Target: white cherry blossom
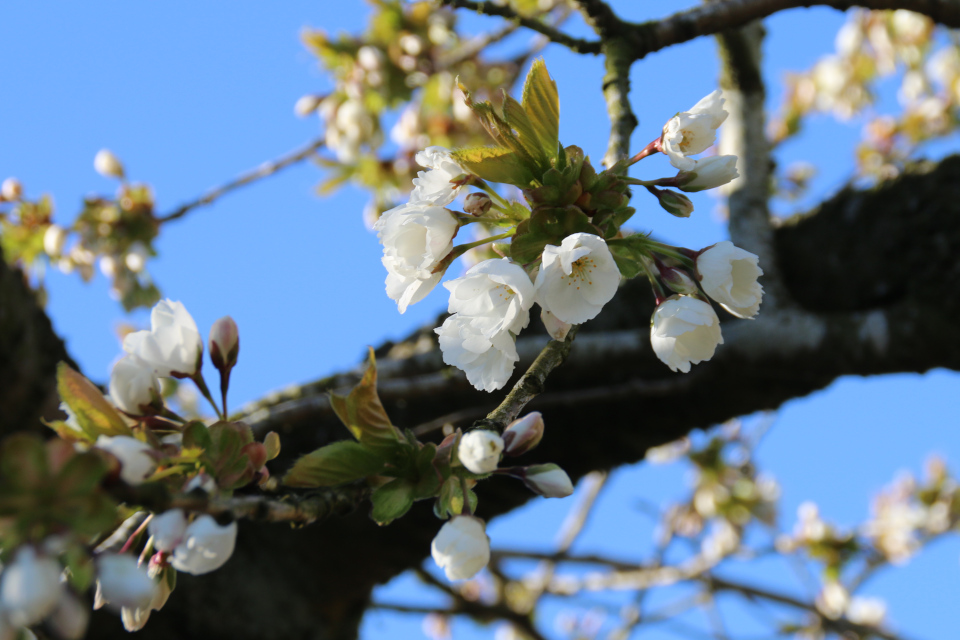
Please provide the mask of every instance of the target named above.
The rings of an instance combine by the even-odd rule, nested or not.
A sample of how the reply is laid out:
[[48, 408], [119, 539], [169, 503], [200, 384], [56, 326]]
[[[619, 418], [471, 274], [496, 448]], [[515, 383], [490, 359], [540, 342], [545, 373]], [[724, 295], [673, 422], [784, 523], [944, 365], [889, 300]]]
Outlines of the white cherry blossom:
[[135, 332], [126, 336], [123, 342], [123, 347], [126, 352], [137, 356], [151, 365], [158, 376], [189, 377], [197, 371], [201, 362], [203, 342], [194, 319], [179, 301], [162, 300], [151, 310], [151, 329]]
[[116, 609], [129, 608], [133, 609], [148, 606], [155, 594], [157, 583], [149, 576], [146, 567], [141, 567], [134, 555], [106, 553], [97, 558], [97, 583], [96, 606], [109, 604]]
[[542, 264], [535, 281], [537, 300], [543, 308], [549, 311], [561, 322], [579, 324], [594, 318], [616, 293], [620, 280], [620, 272], [605, 241], [598, 236], [586, 233], [574, 233], [563, 240], [560, 246], [546, 245], [542, 255]]
[[222, 527], [210, 516], [205, 514], [199, 516], [186, 528], [182, 540], [174, 549], [170, 557], [170, 564], [179, 571], [196, 575], [208, 573], [217, 569], [228, 561], [234, 550], [237, 532], [236, 521]]
[[446, 319], [441, 327], [434, 330], [439, 335], [439, 343], [445, 363], [459, 368], [464, 371], [469, 382], [477, 389], [490, 392], [502, 388], [509, 379], [519, 358], [515, 344], [515, 337], [508, 331], [500, 332], [488, 338], [472, 325], [470, 318], [454, 314]]
[[453, 518], [443, 525], [431, 545], [431, 552], [436, 564], [444, 570], [446, 577], [450, 580], [464, 580], [472, 577], [488, 564], [490, 557], [490, 543], [485, 531], [485, 524], [483, 520], [472, 516], [461, 515]]
[[692, 364], [708, 360], [712, 357], [718, 344], [723, 344], [719, 320], [711, 305], [701, 300], [688, 296], [674, 296], [661, 303], [654, 312], [651, 329], [651, 344], [658, 358], [674, 371], [689, 372]]
[[127, 354], [116, 363], [111, 372], [109, 387], [110, 398], [121, 410], [131, 415], [144, 415], [143, 407], [153, 404], [154, 398], [160, 399], [161, 395], [160, 385], [152, 366], [135, 355]]
[[418, 177], [413, 180], [414, 188], [410, 199], [411, 203], [421, 203], [445, 206], [453, 202], [463, 185], [454, 185], [452, 181], [467, 172], [452, 158], [449, 150], [438, 146], [431, 146], [417, 153], [415, 159], [418, 164], [430, 170], [418, 172]]
[[691, 171], [695, 165], [696, 161], [688, 157], [703, 152], [713, 144], [716, 138], [716, 130], [724, 121], [728, 114], [723, 108], [723, 99], [721, 90], [717, 90], [702, 99], [689, 111], [679, 113], [668, 121], [664, 127], [661, 142], [663, 152], [667, 154], [672, 165], [681, 170]]
[[503, 331], [510, 331], [517, 334], [529, 324], [529, 311], [535, 300], [534, 286], [524, 269], [507, 258], [486, 260], [471, 267], [464, 276], [443, 284], [450, 292], [448, 311], [470, 319], [471, 323], [487, 338]]
[[24, 546], [19, 550], [11, 563], [4, 567], [0, 584], [0, 608], [11, 625], [15, 627], [31, 626], [38, 623], [53, 612], [59, 600], [62, 587], [60, 581], [61, 567], [53, 558], [38, 555], [35, 549], [29, 546]]
[[386, 288], [389, 297], [397, 301], [400, 312], [405, 312], [407, 306], [421, 300], [439, 281], [443, 274], [433, 274], [432, 270], [453, 248], [452, 240], [458, 229], [458, 222], [452, 213], [442, 207], [423, 203], [406, 203], [384, 213], [374, 226], [384, 250], [382, 262], [387, 271]]
[[187, 528], [187, 519], [182, 509], [171, 509], [160, 514], [154, 515], [148, 526], [148, 533], [153, 539], [153, 545], [158, 551], [167, 552], [172, 552], [182, 541]]
[[108, 436], [100, 435], [94, 446], [110, 453], [116, 457], [121, 463], [120, 477], [126, 483], [134, 486], [140, 484], [151, 475], [156, 467], [156, 460], [148, 453], [154, 451], [148, 444], [129, 436]]
[[499, 435], [492, 431], [483, 429], [479, 429], [468, 432], [462, 436], [457, 451], [460, 462], [471, 472], [477, 474], [483, 474], [490, 473], [496, 469], [502, 452], [504, 448], [504, 441]]
[[67, 590], [63, 588], [56, 607], [47, 619], [46, 623], [55, 633], [57, 638], [64, 640], [81, 640], [86, 634], [90, 613], [89, 606]]
[[[696, 192], [715, 188], [726, 184], [739, 177], [737, 166], [737, 155], [724, 155], [722, 156], [712, 156], [694, 161], [694, 166], [683, 173], [694, 175], [691, 180], [688, 174], [682, 177], [679, 188], [686, 192]], [[683, 182], [684, 178], [689, 181]]]
[[749, 319], [757, 315], [764, 290], [757, 280], [763, 273], [758, 264], [759, 260], [758, 256], [737, 247], [729, 241], [722, 241], [704, 250], [697, 258], [696, 264], [704, 291], [725, 309], [737, 317]]

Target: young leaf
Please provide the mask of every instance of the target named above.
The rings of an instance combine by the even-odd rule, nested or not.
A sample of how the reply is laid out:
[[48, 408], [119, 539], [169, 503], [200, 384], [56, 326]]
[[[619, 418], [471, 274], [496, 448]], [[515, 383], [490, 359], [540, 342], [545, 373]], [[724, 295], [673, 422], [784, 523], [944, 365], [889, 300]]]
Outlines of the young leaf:
[[338, 416], [358, 441], [373, 449], [395, 449], [400, 440], [399, 432], [393, 427], [377, 394], [377, 373], [375, 357], [372, 349], [369, 349], [369, 365], [362, 379], [350, 392], [346, 397], [331, 393], [330, 398], [331, 405]]
[[533, 64], [526, 78], [522, 94], [522, 106], [528, 117], [538, 144], [543, 153], [549, 158], [553, 158], [557, 156], [559, 144], [558, 134], [559, 130], [559, 98], [556, 84], [549, 75], [543, 59], [536, 59]]
[[376, 489], [371, 496], [372, 507], [371, 516], [379, 525], [385, 525], [402, 516], [410, 509], [414, 501], [414, 487], [402, 479], [396, 479]]
[[475, 175], [486, 181], [510, 184], [523, 188], [528, 187], [535, 178], [521, 156], [508, 149], [497, 147], [475, 147], [455, 150], [450, 154], [460, 165]]
[[380, 472], [385, 465], [385, 460], [381, 456], [358, 443], [350, 441], [338, 441], [300, 457], [283, 479], [283, 485], [295, 487], [313, 487], [332, 486], [354, 481]]
[[57, 377], [57, 384], [60, 397], [74, 413], [82, 429], [95, 440], [100, 435], [112, 436], [132, 434], [131, 430], [110, 403], [108, 403], [96, 386], [64, 362], [58, 364]]
[[599, 235], [598, 229], [591, 224], [587, 216], [576, 207], [540, 209], [518, 226], [516, 234], [511, 243], [511, 258], [522, 265], [538, 259], [547, 243], [558, 247], [565, 237], [578, 232], [582, 232]]

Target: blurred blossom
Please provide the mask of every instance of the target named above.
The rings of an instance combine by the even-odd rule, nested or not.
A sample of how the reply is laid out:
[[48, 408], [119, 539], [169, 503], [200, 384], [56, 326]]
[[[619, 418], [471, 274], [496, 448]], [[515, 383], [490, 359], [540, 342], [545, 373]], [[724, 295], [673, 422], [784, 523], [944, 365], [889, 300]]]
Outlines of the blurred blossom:
[[879, 598], [854, 596], [851, 600], [847, 612], [847, 619], [854, 623], [878, 627], [882, 625], [886, 615], [886, 603]]
[[644, 459], [648, 462], [655, 464], [665, 464], [676, 460], [683, 456], [690, 450], [691, 444], [690, 439], [684, 435], [684, 437], [662, 445], [648, 449]]
[[828, 581], [824, 585], [821, 591], [816, 598], [816, 607], [824, 616], [832, 620], [837, 620], [843, 615], [850, 603], [850, 597], [847, 591], [842, 585], [835, 581]]

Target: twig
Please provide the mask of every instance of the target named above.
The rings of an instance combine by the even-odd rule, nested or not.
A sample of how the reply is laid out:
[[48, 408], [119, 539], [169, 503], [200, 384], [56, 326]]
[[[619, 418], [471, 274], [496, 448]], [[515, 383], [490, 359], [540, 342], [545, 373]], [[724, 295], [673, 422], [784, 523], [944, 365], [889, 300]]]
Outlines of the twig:
[[306, 146], [277, 159], [263, 164], [256, 169], [243, 174], [234, 180], [213, 189], [196, 199], [180, 206], [170, 213], [159, 217], [157, 222], [164, 223], [181, 218], [192, 209], [210, 204], [220, 197], [231, 191], [277, 173], [281, 170], [311, 157], [325, 144], [323, 138], [318, 138]]
[[579, 329], [579, 325], [573, 325], [564, 341], [551, 340], [543, 349], [528, 369], [514, 386], [503, 401], [494, 411], [490, 412], [484, 420], [478, 421], [501, 431], [518, 416], [526, 404], [543, 391], [546, 379], [550, 372], [562, 363], [569, 353], [575, 337]]
[[630, 25], [619, 18], [607, 3], [602, 0], [576, 0], [579, 11], [587, 23], [602, 40], [621, 35]]
[[489, 0], [474, 1], [470, 0], [442, 0], [442, 4], [455, 8], [472, 10], [478, 13], [493, 16], [499, 16], [545, 36], [552, 42], [562, 45], [577, 53], [588, 54], [600, 54], [600, 42], [584, 40], [570, 36], [538, 20], [518, 15], [510, 6], [498, 4]]
[[634, 44], [633, 53], [639, 58], [673, 45], [689, 41], [699, 37], [741, 27], [751, 22], [788, 9], [821, 5], [843, 11], [856, 7], [877, 10], [905, 9], [926, 15], [938, 23], [951, 28], [960, 28], [960, 4], [948, 0], [748, 0], [723, 0], [704, 4], [695, 8], [677, 13], [661, 20], [635, 25], [628, 25], [630, 38]]

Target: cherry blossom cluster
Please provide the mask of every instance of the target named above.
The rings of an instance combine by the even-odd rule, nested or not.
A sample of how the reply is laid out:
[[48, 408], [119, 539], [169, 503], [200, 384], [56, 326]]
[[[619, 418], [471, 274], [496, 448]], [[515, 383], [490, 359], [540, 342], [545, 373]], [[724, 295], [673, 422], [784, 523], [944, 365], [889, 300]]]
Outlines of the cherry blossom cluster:
[[[409, 201], [385, 212], [374, 226], [383, 248], [387, 295], [396, 302], [401, 313], [424, 297], [438, 284], [454, 259], [466, 251], [499, 240], [512, 240], [512, 245], [492, 245], [500, 257], [481, 260], [460, 277], [443, 284], [449, 290], [448, 317], [436, 331], [445, 363], [461, 368], [475, 388], [493, 392], [508, 383], [518, 359], [516, 336], [529, 325], [531, 308], [538, 303], [546, 330], [556, 340], [564, 340], [571, 327], [595, 318], [616, 293], [622, 277], [645, 273], [653, 284], [658, 303], [651, 325], [651, 340], [655, 354], [674, 371], [689, 372], [691, 365], [710, 359], [723, 339], [711, 299], [738, 318], [754, 318], [762, 298], [758, 257], [725, 241], [698, 251], [664, 245], [621, 229], [613, 220], [628, 217], [626, 185], [640, 185], [656, 197], [662, 207], [676, 216], [689, 217], [693, 204], [678, 191], [694, 192], [724, 185], [737, 177], [736, 156], [692, 157], [710, 149], [727, 114], [721, 92], [716, 90], [687, 111], [670, 118], [657, 138], [633, 158], [597, 175], [581, 156], [582, 170], [569, 169], [579, 150], [571, 147], [550, 158], [551, 168], [537, 179], [543, 163], [530, 170], [510, 168], [533, 179], [523, 192], [530, 207], [503, 199], [483, 178], [485, 157], [473, 164], [459, 160], [471, 154], [431, 146], [415, 155], [423, 169], [414, 180]], [[680, 172], [673, 177], [647, 181], [624, 177], [626, 167], [661, 151]], [[475, 223], [508, 231], [455, 247], [454, 240], [462, 226]], [[537, 253], [529, 256], [526, 249], [537, 237], [536, 224], [549, 225], [553, 215], [555, 225], [575, 228], [564, 236], [548, 235]], [[448, 208], [467, 185], [482, 190], [466, 196], [461, 214]], [[503, 128], [490, 127], [498, 140], [504, 139]], [[467, 100], [482, 118], [492, 116]], [[520, 263], [518, 254], [532, 259]], [[501, 165], [495, 175], [506, 174]]]
[[[543, 437], [544, 423], [541, 414], [533, 412], [514, 422], [500, 435], [492, 431], [479, 429], [464, 434], [457, 444], [457, 459], [465, 469], [476, 476], [485, 477], [491, 474], [507, 475], [521, 479], [529, 489], [541, 496], [551, 498], [563, 498], [572, 494], [573, 486], [569, 476], [556, 464], [545, 464], [522, 467], [499, 467], [501, 457], [521, 455], [535, 447]], [[485, 529], [485, 522], [472, 514], [472, 509], [466, 508], [443, 525], [430, 546], [435, 563], [443, 569], [448, 580], [462, 580], [471, 578], [488, 564], [490, 557], [490, 542]]]

